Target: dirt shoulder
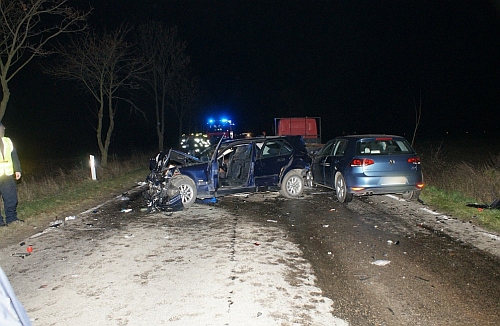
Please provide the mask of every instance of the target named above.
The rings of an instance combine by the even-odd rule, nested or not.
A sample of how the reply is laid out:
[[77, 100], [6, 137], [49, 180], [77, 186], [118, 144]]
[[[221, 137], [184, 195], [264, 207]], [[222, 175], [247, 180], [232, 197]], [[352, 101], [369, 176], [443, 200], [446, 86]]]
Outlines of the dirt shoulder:
[[[403, 232], [422, 231], [423, 229], [436, 234], [449, 237], [454, 241], [464, 246], [471, 246], [489, 253], [500, 258], [500, 238], [499, 234], [485, 229], [480, 226], [472, 218], [468, 221], [464, 221], [436, 210], [431, 207], [421, 203], [406, 201], [396, 196], [376, 196], [363, 198], [358, 202], [354, 202], [349, 206], [354, 210], [361, 212], [373, 212], [382, 211], [388, 213], [388, 216], [396, 217], [397, 220], [389, 221], [385, 221], [385, 224], [390, 224], [395, 228], [401, 228]], [[364, 203], [369, 205], [362, 205]]]
[[139, 189], [137, 185], [125, 189], [121, 192], [112, 193], [103, 198], [98, 199], [90, 198], [74, 204], [71, 208], [59, 209], [55, 209], [49, 212], [43, 212], [36, 215], [25, 218], [21, 224], [11, 224], [6, 227], [0, 227], [0, 249], [3, 249], [11, 245], [21, 243], [26, 239], [38, 233], [42, 232], [52, 224], [57, 221], [64, 221], [69, 218], [79, 215], [88, 210], [92, 210], [104, 204], [108, 201], [121, 197], [122, 194], [126, 194], [134, 189]]

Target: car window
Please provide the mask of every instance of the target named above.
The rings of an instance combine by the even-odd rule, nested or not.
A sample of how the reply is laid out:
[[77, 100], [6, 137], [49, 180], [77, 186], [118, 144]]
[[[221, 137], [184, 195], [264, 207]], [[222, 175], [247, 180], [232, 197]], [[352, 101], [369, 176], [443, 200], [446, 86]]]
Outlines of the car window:
[[281, 140], [271, 140], [266, 142], [262, 149], [262, 157], [268, 157], [280, 155], [280, 151], [281, 151], [283, 145], [283, 141]]
[[347, 146], [347, 140], [346, 140], [343, 139], [336, 142], [333, 153], [334, 156], [343, 156]]
[[235, 160], [248, 160], [246, 159], [250, 158], [251, 152], [251, 148], [252, 148], [251, 144], [240, 144], [234, 147], [234, 152], [232, 155], [232, 159]]
[[[202, 161], [206, 161], [210, 159], [218, 145], [219, 144], [213, 144], [200, 153], [199, 156]], [[231, 143], [222, 143], [217, 154], [218, 157], [222, 157], [223, 153], [229, 150], [230, 152], [231, 145], [232, 147]]]
[[293, 152], [293, 148], [290, 144], [285, 141], [284, 141], [280, 151], [280, 155], [282, 155], [289, 154]]
[[357, 143], [356, 151], [357, 155], [365, 154], [376, 155], [380, 154], [384, 155], [391, 154], [408, 154], [414, 152], [409, 143], [404, 139], [385, 139], [381, 140], [370, 140], [366, 141], [362, 140]]
[[255, 141], [255, 145], [260, 152], [262, 152], [262, 147], [263, 149], [264, 142], [260, 141], [256, 142]]
[[328, 143], [322, 148], [318, 154], [318, 156], [326, 156], [331, 155], [332, 152], [334, 148], [334, 146], [337, 142], [338, 141], [333, 141], [329, 143]]
[[228, 147], [221, 149], [218, 153], [218, 158], [225, 157], [233, 156], [231, 155], [235, 152], [235, 147]]

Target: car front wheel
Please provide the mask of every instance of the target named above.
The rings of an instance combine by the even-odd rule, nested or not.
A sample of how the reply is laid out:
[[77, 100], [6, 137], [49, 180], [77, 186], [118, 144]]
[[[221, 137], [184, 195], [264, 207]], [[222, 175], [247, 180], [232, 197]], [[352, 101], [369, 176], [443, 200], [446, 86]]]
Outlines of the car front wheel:
[[284, 196], [288, 198], [297, 198], [301, 196], [303, 192], [304, 188], [304, 178], [301, 173], [301, 170], [295, 169], [297, 170], [292, 170], [288, 172], [282, 180], [280, 193]]
[[339, 202], [343, 203], [347, 203], [351, 201], [352, 201], [353, 197], [352, 193], [348, 193], [346, 184], [345, 179], [341, 173], [336, 174], [335, 182], [335, 186], [336, 196]]
[[172, 184], [179, 189], [180, 194], [184, 208], [188, 208], [196, 201], [197, 192], [194, 181], [190, 178], [186, 176], [179, 176], [181, 177], [176, 177], [172, 180]]

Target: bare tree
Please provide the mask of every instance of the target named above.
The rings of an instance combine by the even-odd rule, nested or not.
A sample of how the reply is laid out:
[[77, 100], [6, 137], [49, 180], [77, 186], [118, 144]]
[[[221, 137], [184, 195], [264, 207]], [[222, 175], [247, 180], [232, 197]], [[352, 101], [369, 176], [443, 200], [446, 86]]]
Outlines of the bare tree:
[[79, 85], [93, 96], [97, 103], [97, 116], [96, 135], [101, 156], [101, 165], [106, 167], [108, 159], [108, 152], [111, 141], [111, 136], [115, 126], [115, 119], [120, 101], [125, 101], [133, 108], [137, 109], [133, 103], [121, 95], [128, 91], [139, 88], [137, 82], [140, 76], [144, 71], [144, 64], [137, 57], [133, 46], [126, 41], [126, 37], [131, 29], [123, 26], [112, 32], [105, 32], [101, 35], [88, 30], [81, 38], [73, 38], [71, 44], [57, 47], [61, 57], [60, 63], [44, 70], [48, 73], [52, 74], [61, 79], [78, 81]]
[[145, 61], [149, 61], [149, 69], [145, 77], [149, 86], [148, 89], [154, 100], [156, 121], [156, 131], [158, 139], [158, 147], [160, 151], [164, 150], [164, 145], [166, 114], [167, 107], [172, 107], [175, 100], [172, 98], [172, 94], [177, 94], [180, 81], [183, 77], [181, 74], [185, 71], [185, 67], [189, 65], [190, 59], [186, 54], [186, 50], [187, 44], [179, 39], [177, 27], [167, 28], [162, 24], [158, 22], [151, 22], [139, 26], [139, 45], [143, 54]]
[[415, 126], [412, 139], [411, 145], [414, 146], [414, 142], [416, 137], [417, 131], [420, 124], [421, 117], [422, 113], [422, 103], [421, 94], [420, 96], [419, 103], [418, 107], [416, 103], [415, 104], [415, 99], [413, 99], [414, 104], [415, 116]]
[[178, 136], [181, 138], [184, 119], [186, 115], [193, 111], [193, 107], [199, 95], [198, 83], [197, 78], [192, 76], [189, 67], [185, 66], [184, 69], [180, 71], [175, 86], [169, 89], [170, 100], [169, 105], [175, 113], [179, 121], [179, 131]]
[[34, 57], [47, 55], [52, 52], [47, 49], [46, 45], [59, 35], [78, 32], [86, 28], [85, 22], [90, 12], [77, 10], [67, 5], [70, 0], [32, 0], [28, 1], [14, 0], [0, 0], [0, 82], [3, 94], [0, 104], [0, 122], [4, 116], [10, 96], [10, 90], [8, 85], [12, 78], [30, 62]]

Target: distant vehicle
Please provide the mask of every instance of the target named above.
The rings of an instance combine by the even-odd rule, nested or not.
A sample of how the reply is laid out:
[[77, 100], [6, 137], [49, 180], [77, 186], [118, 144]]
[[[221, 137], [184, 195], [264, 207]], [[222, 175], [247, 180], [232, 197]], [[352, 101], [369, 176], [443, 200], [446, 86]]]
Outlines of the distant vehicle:
[[171, 199], [168, 190], [173, 187], [179, 189], [184, 207], [188, 208], [198, 199], [204, 199], [244, 192], [255, 192], [269, 189], [279, 190], [282, 195], [288, 198], [296, 198], [301, 196], [304, 189], [305, 177], [310, 167], [311, 159], [307, 152], [303, 139], [299, 136], [287, 136], [283, 137], [271, 136], [221, 141], [204, 152], [199, 158], [171, 149], [167, 155], [158, 155], [150, 161], [150, 168], [151, 172], [147, 179], [149, 183], [149, 188], [148, 192], [150, 205], [158, 207], [167, 206]]
[[235, 125], [231, 119], [222, 118], [220, 119], [209, 119], [207, 123], [207, 128], [206, 133], [211, 144], [216, 144], [221, 138], [234, 139], [234, 131]]
[[275, 118], [275, 131], [276, 135], [281, 136], [298, 135], [302, 136], [307, 144], [312, 143], [321, 143], [321, 118], [317, 117], [295, 117], [291, 118]]
[[274, 118], [274, 126], [275, 134], [279, 136], [299, 135], [303, 137], [306, 143], [306, 147], [309, 152], [313, 152], [322, 146], [321, 133], [321, 117], [294, 117], [290, 118]]
[[401, 194], [404, 199], [417, 200], [424, 186], [420, 160], [416, 153], [407, 140], [401, 136], [381, 135], [353, 135], [334, 138], [326, 143], [318, 152], [314, 154], [311, 170], [308, 175], [308, 179], [312, 184], [335, 189], [338, 201], [343, 203], [351, 201], [354, 196], [385, 194]]

